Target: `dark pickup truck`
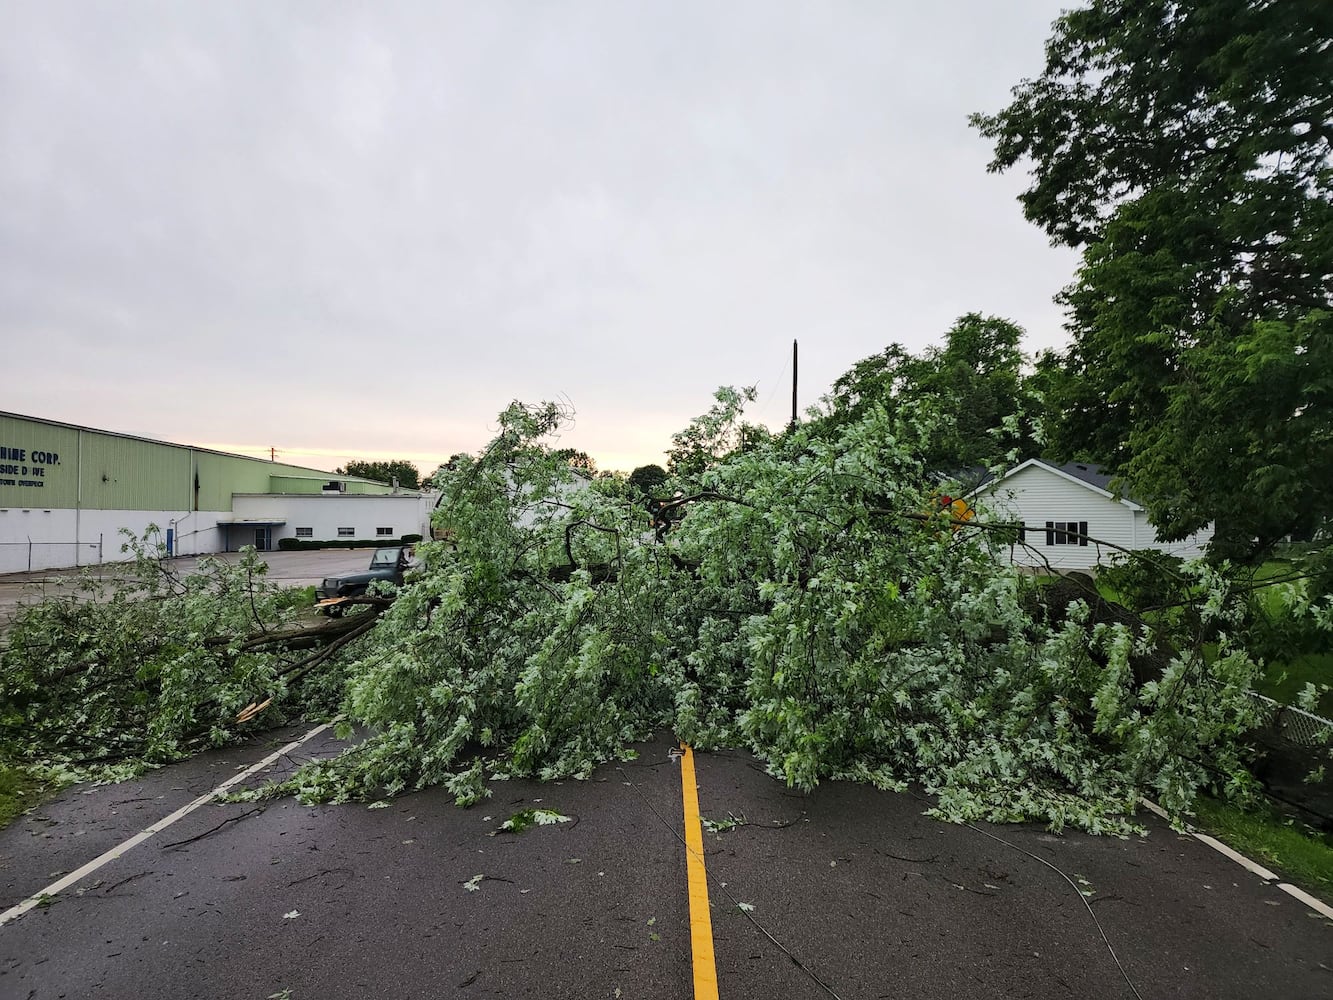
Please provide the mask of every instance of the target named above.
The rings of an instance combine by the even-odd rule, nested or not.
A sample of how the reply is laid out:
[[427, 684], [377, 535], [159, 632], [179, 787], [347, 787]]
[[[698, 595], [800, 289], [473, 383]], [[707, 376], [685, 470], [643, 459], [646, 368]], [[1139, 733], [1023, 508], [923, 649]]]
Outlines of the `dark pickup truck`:
[[342, 599], [359, 596], [365, 593], [371, 583], [378, 580], [390, 581], [397, 585], [402, 585], [405, 571], [411, 565], [413, 552], [412, 546], [392, 546], [376, 549], [366, 572], [337, 577], [325, 578], [317, 590], [319, 601], [317, 607], [335, 617], [343, 611]]

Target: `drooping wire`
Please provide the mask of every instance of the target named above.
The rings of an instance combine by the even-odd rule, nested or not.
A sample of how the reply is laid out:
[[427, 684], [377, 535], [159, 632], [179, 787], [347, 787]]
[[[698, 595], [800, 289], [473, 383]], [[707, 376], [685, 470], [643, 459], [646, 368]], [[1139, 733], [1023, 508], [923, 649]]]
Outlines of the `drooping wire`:
[[[1046, 866], [1059, 875], [1073, 889], [1084, 906], [1119, 972], [1136, 1000], [1144, 999], [1117, 955], [1111, 942], [1087, 898], [1068, 874], [1047, 860], [1005, 839], [966, 822], [965, 827]], [[740, 902], [716, 876], [710, 873], [708, 877], [751, 923], [815, 983], [836, 1000], [842, 1000], [838, 993], [807, 966], [760, 923], [751, 912], [740, 906]], [[617, 770], [657, 819], [688, 851], [689, 847], [681, 833], [661, 814], [633, 781], [623, 767], [617, 766]], [[909, 791], [915, 798], [924, 801], [921, 796]]]
[[784, 383], [784, 376], [788, 374], [790, 368], [791, 358], [787, 357], [782, 368], [761, 405], [755, 412], [756, 419], [763, 419], [774, 399], [778, 390]]
[[[1117, 955], [1097, 916], [1087, 898], [1068, 874], [1050, 862], [1005, 839], [980, 828], [970, 823], [964, 823], [963, 826], [1034, 860], [1049, 868], [1063, 878], [1077, 894], [1092, 920], [1113, 961], [1136, 1000], [1143, 1000], [1142, 996], [1131, 979]], [[909, 790], [909, 794], [921, 801], [927, 801], [921, 796]]]

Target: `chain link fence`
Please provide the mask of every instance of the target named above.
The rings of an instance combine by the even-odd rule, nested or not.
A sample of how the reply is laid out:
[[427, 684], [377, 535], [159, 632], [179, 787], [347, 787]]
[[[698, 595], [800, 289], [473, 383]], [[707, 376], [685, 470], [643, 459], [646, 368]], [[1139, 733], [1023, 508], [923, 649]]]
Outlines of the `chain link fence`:
[[1328, 831], [1333, 830], [1333, 721], [1316, 714], [1256, 693], [1250, 695], [1259, 703], [1263, 722], [1254, 734], [1260, 753], [1255, 770], [1268, 792], [1281, 802], [1297, 807], [1310, 822]]
[[1266, 729], [1283, 740], [1305, 747], [1324, 747], [1333, 745], [1333, 721], [1308, 711], [1282, 703], [1261, 694], [1252, 693], [1252, 697], [1260, 703]]

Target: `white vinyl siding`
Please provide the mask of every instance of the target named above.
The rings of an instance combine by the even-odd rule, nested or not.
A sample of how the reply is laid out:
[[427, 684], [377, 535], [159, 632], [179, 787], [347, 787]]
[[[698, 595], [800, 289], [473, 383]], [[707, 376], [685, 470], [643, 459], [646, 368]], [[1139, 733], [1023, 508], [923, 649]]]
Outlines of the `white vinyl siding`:
[[[1022, 520], [1028, 549], [1016, 545], [1012, 560], [1021, 565], [1065, 570], [1090, 568], [1107, 559], [1115, 550], [1091, 540], [1085, 545], [1067, 535], [1069, 523], [1075, 524], [1074, 531], [1127, 548], [1134, 546], [1134, 511], [1123, 503], [1111, 499], [1040, 466], [1031, 466], [1009, 476], [983, 495], [979, 502], [990, 509], [996, 519]], [[1047, 522], [1052, 524], [1053, 542], [1063, 536], [1066, 540], [1047, 545]], [[1087, 524], [1087, 532], [1079, 532], [1078, 524]]]
[[1155, 542], [1155, 531], [1149, 522], [1145, 511], [1137, 511], [1134, 516], [1139, 539], [1147, 539], [1140, 542], [1140, 547], [1155, 547], [1164, 552], [1186, 559], [1198, 558], [1204, 554], [1207, 544], [1213, 536], [1214, 530], [1211, 524], [1183, 540], [1172, 542]]
[[[1110, 562], [1120, 549], [1154, 548], [1191, 559], [1201, 555], [1213, 532], [1211, 525], [1185, 541], [1160, 544], [1145, 512], [1131, 501], [1114, 499], [1100, 490], [1036, 462], [1016, 470], [980, 492], [977, 503], [991, 519], [1023, 522], [1027, 547], [1015, 546], [1012, 554], [1013, 562], [1026, 566], [1064, 570], [1088, 569]], [[1077, 535], [1089, 535], [1086, 545]]]

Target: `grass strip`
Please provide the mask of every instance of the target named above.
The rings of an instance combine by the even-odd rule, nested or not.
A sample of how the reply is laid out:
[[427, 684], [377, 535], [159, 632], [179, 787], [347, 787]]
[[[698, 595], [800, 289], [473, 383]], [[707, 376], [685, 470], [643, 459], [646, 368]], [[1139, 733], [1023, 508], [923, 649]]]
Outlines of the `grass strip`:
[[1201, 796], [1195, 803], [1196, 825], [1241, 853], [1261, 861], [1302, 887], [1326, 899], [1333, 899], [1333, 838], [1275, 810], [1263, 802], [1249, 809]]
[[43, 783], [34, 778], [27, 770], [0, 761], [0, 828], [6, 826], [16, 817], [42, 800], [47, 790]]

